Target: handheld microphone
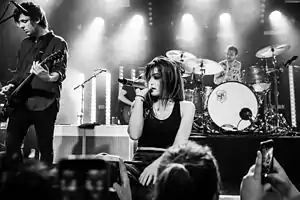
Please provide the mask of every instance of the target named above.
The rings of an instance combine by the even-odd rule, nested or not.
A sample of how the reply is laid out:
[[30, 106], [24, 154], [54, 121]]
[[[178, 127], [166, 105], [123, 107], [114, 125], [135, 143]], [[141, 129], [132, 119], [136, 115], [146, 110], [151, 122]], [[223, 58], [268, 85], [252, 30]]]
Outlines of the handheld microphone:
[[146, 87], [145, 83], [143, 82], [132, 80], [133, 79], [118, 78], [118, 82], [123, 84], [124, 85], [132, 87], [141, 89], [145, 89]]
[[17, 9], [22, 13], [26, 15], [28, 15], [28, 11], [23, 7], [19, 4], [14, 1], [10, 1], [10, 3], [14, 4]]
[[252, 124], [253, 122], [252, 115], [252, 111], [248, 108], [242, 108], [240, 112], [239, 113], [241, 119], [244, 120], [249, 120]]

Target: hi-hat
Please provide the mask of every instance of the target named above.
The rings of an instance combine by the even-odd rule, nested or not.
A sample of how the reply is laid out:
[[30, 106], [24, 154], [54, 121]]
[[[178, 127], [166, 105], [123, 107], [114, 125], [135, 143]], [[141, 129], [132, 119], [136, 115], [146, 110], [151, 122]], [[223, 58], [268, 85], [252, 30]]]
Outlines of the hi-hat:
[[212, 60], [206, 59], [196, 58], [198, 59], [190, 59], [184, 62], [183, 65], [183, 66], [185, 70], [185, 74], [190, 74], [192, 73], [202, 75], [213, 75], [219, 73], [224, 70], [223, 69], [222, 66], [218, 63]]
[[183, 62], [189, 59], [194, 59], [197, 57], [192, 54], [191, 53], [179, 50], [170, 50], [166, 52], [166, 55], [167, 57], [177, 61]]
[[260, 50], [256, 53], [256, 57], [261, 58], [269, 58], [273, 57], [274, 54], [276, 56], [281, 54], [287, 51], [291, 46], [291, 45], [286, 44], [282, 44], [280, 45], [276, 45], [268, 46]]

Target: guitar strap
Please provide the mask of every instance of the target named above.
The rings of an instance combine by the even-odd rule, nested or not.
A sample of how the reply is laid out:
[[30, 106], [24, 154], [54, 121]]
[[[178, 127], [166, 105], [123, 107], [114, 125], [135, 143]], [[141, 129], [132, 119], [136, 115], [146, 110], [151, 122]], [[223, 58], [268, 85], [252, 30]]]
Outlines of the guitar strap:
[[34, 60], [37, 61], [41, 61], [42, 59], [42, 57], [45, 52], [45, 51], [54, 37], [52, 33], [48, 33], [45, 37], [45, 41], [42, 47], [39, 48], [38, 51], [37, 55], [36, 55]]
[[[41, 59], [43, 55], [45, 52], [45, 51], [54, 37], [52, 33], [47, 33], [49, 34], [45, 36], [45, 41], [42, 47], [38, 48], [36, 46], [37, 50], [35, 51], [38, 51], [34, 59], [34, 61], [39, 61], [43, 60]], [[26, 71], [30, 71], [29, 67], [30, 68], [32, 67], [32, 65], [28, 65], [28, 68], [27, 67]], [[28, 81], [31, 82], [33, 77]], [[38, 44], [37, 45], [38, 47]]]

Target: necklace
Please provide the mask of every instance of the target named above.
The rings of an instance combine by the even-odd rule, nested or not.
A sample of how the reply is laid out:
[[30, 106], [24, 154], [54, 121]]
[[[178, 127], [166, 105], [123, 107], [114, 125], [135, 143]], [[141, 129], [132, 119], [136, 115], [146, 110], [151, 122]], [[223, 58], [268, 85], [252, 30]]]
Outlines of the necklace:
[[156, 117], [160, 118], [158, 119], [163, 119], [167, 118], [170, 114], [171, 111], [172, 113], [173, 105], [171, 105], [175, 102], [172, 101], [168, 101], [166, 106], [163, 105], [158, 103], [157, 104], [153, 104], [153, 111]]

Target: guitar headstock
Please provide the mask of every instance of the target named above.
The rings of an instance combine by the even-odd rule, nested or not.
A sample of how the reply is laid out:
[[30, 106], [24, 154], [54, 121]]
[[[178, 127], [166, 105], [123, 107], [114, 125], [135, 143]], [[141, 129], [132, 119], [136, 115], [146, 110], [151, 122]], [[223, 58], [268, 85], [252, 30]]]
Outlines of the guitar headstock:
[[57, 51], [51, 54], [44, 59], [41, 63], [41, 64], [45, 64], [47, 62], [51, 62], [55, 63], [59, 62], [63, 60], [66, 54], [66, 51], [64, 50], [60, 50], [58, 51]]

